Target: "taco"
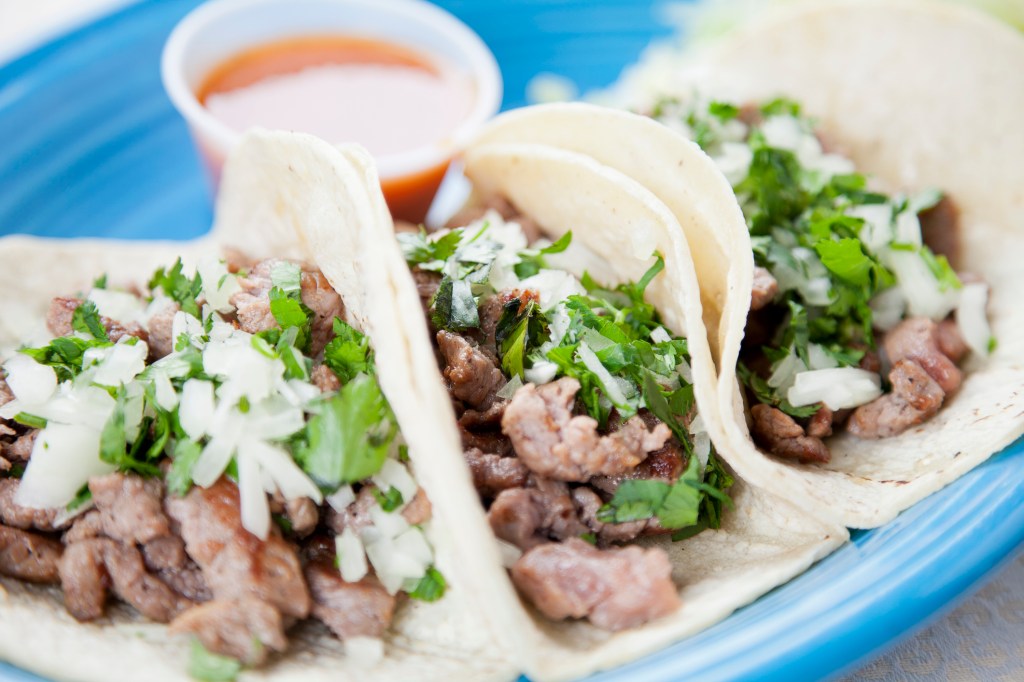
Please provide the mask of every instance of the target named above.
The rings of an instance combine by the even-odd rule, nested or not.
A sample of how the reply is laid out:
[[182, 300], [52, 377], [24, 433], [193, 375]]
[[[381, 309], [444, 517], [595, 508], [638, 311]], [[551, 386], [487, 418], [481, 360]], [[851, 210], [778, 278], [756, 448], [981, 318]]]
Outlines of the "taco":
[[[1014, 98], [1024, 91], [1024, 39], [1006, 27], [968, 10], [925, 3], [833, 2], [793, 9], [728, 39], [709, 54], [671, 74], [662, 63], [639, 67], [625, 85], [626, 103], [665, 124], [630, 139], [645, 139], [634, 151], [608, 145], [596, 126], [574, 127], [572, 107], [556, 107], [540, 120], [512, 119], [491, 138], [531, 136], [534, 140], [578, 149], [606, 163], [632, 164], [632, 175], [675, 209], [680, 188], [650, 160], [681, 153], [680, 132], [710, 153], [737, 193], [747, 226], [732, 220], [683, 224], [694, 255], [719, 370], [718, 389], [723, 431], [714, 439], [724, 459], [745, 479], [853, 527], [874, 527], [973, 468], [1024, 433], [1019, 311], [1011, 298], [1021, 285], [1017, 256], [1024, 246], [1016, 226], [1022, 207], [1019, 155], [1024, 149]], [[607, 113], [608, 126], [621, 115]]]
[[[398, 234], [412, 277], [394, 277], [395, 323], [407, 331], [421, 419], [433, 428], [434, 475], [447, 480], [452, 496], [432, 497], [435, 513], [458, 531], [466, 561], [474, 561], [475, 589], [531, 679], [567, 679], [630, 660], [708, 626], [800, 572], [844, 542], [848, 534], [842, 526], [822, 522], [732, 476], [710, 446], [707, 405], [713, 407], [714, 368], [705, 334], [692, 262], [676, 218], [651, 193], [624, 174], [584, 156], [541, 144], [472, 145], [464, 155], [466, 173], [474, 187], [474, 199], [447, 230]], [[324, 274], [333, 281], [336, 259], [329, 225], [306, 234]], [[706, 173], [717, 173], [708, 158], [693, 147], [687, 160]], [[720, 201], [732, 201], [727, 185]]]
[[[0, 659], [56, 679], [94, 680], [281, 679], [509, 679], [515, 669], [470, 603], [450, 528], [433, 520], [430, 500], [447, 493], [419, 473], [432, 467], [429, 438], [403, 394], [414, 381], [402, 333], [373, 319], [391, 282], [367, 229], [387, 213], [378, 187], [365, 182], [362, 150], [344, 151], [303, 135], [251, 133], [226, 164], [214, 232], [196, 243], [138, 243], [5, 237], [0, 242], [3, 367], [0, 394]], [[300, 226], [326, 221], [354, 277], [327, 279], [309, 261]]]

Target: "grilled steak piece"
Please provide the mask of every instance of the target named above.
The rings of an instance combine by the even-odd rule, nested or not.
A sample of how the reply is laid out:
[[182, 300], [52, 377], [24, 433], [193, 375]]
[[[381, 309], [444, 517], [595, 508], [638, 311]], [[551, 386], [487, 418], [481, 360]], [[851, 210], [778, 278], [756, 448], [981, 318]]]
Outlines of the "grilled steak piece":
[[35, 583], [57, 583], [59, 579], [58, 565], [64, 549], [60, 542], [37, 534], [0, 525], [0, 574]]
[[90, 479], [89, 486], [93, 501], [100, 514], [104, 535], [125, 544], [145, 544], [158, 538], [172, 535], [163, 508], [164, 485], [158, 478], [143, 478], [135, 474], [112, 473]]
[[412, 500], [408, 501], [406, 505], [401, 512], [402, 517], [411, 525], [418, 525], [430, 520], [432, 513], [432, 506], [430, 501], [425, 492], [422, 488], [418, 488]]
[[[83, 303], [82, 299], [67, 297], [55, 297], [51, 302], [48, 312], [46, 322], [48, 330], [55, 336], [68, 336], [74, 332], [72, 324], [74, 312]], [[124, 324], [104, 316], [100, 316], [100, 322], [104, 327], [110, 340], [115, 343], [125, 336], [133, 336], [143, 341], [148, 341], [148, 333], [135, 322]]]
[[762, 309], [771, 303], [778, 292], [778, 282], [767, 269], [757, 266], [754, 270], [752, 289], [752, 296], [750, 310], [755, 311]]
[[56, 520], [59, 513], [59, 509], [36, 509], [21, 506], [15, 503], [14, 499], [20, 484], [20, 479], [2, 478], [0, 482], [0, 522], [7, 526], [23, 530], [29, 530], [33, 529], [47, 532], [51, 532], [57, 529]]
[[921, 212], [918, 216], [920, 223], [923, 242], [936, 254], [945, 256], [953, 268], [959, 267], [961, 247], [959, 225], [959, 209], [949, 196], [944, 196], [934, 207]]
[[12, 443], [3, 445], [3, 456], [11, 461], [29, 462], [37, 436], [41, 432], [37, 429], [33, 429], [20, 436]]
[[241, 596], [234, 600], [215, 600], [192, 608], [178, 616], [171, 624], [169, 630], [170, 634], [193, 634], [210, 651], [235, 658], [247, 666], [258, 666], [265, 661], [269, 650], [281, 652], [286, 650], [288, 644], [284, 631], [284, 624], [280, 610], [254, 596]]
[[176, 302], [169, 302], [149, 318], [147, 325], [149, 340], [150, 359], [155, 361], [168, 355], [174, 350], [175, 339], [173, 337], [173, 320], [180, 307]]
[[502, 491], [495, 499], [488, 512], [488, 520], [497, 537], [525, 550], [553, 539], [558, 540], [574, 537], [587, 533], [589, 529], [578, 519], [567, 485], [562, 482], [536, 478], [534, 488], [515, 488]]
[[70, 544], [66, 549], [59, 565], [60, 575], [65, 597], [66, 608], [78, 620], [92, 620], [102, 615], [108, 586], [112, 587], [115, 594], [148, 618], [158, 622], [169, 622], [179, 613], [192, 606], [192, 602], [176, 592], [158, 578], [147, 572], [140, 552], [135, 548], [107, 538], [93, 538]]
[[953, 361], [942, 352], [940, 348], [938, 325], [929, 318], [916, 317], [904, 320], [886, 334], [883, 340], [883, 345], [885, 352], [894, 367], [902, 359], [912, 360], [922, 367], [939, 385], [947, 395], [958, 389], [962, 380], [962, 373]]
[[830, 452], [820, 438], [806, 435], [803, 428], [790, 417], [777, 408], [762, 403], [751, 407], [752, 423], [751, 431], [755, 441], [760, 447], [779, 457], [794, 459], [804, 462], [820, 462], [825, 463], [830, 460]]
[[438, 345], [446, 364], [443, 373], [451, 394], [471, 407], [484, 412], [498, 400], [496, 394], [507, 383], [503, 374], [493, 359], [464, 337], [447, 331], [439, 331], [436, 338]]
[[341, 388], [341, 383], [336, 374], [327, 365], [321, 364], [316, 366], [311, 374], [311, 382], [319, 388], [323, 392], [336, 391]]
[[525, 465], [541, 476], [566, 481], [585, 481], [595, 476], [617, 476], [629, 472], [647, 457], [647, 453], [661, 448], [672, 434], [667, 425], [659, 424], [649, 432], [642, 418], [634, 417], [613, 433], [603, 436], [597, 433], [598, 422], [587, 415], [573, 416], [572, 409], [580, 384], [576, 379], [564, 377], [556, 381], [539, 387], [529, 383], [518, 390], [507, 408], [502, 421], [503, 432], [511, 439], [514, 449]]
[[464, 457], [470, 469], [475, 487], [480, 494], [485, 497], [492, 497], [507, 489], [524, 487], [527, 483], [529, 472], [526, 466], [516, 457], [504, 457], [494, 454], [486, 454], [477, 448], [469, 448], [464, 453]]
[[237, 600], [252, 595], [274, 606], [287, 616], [303, 618], [309, 614], [310, 598], [303, 579], [296, 549], [280, 537], [275, 527], [266, 540], [262, 541], [244, 529], [241, 520], [238, 487], [224, 477], [207, 489], [195, 487], [183, 498], [169, 497], [166, 502], [167, 514], [178, 523], [189, 554], [201, 569], [212, 594], [218, 600]]
[[938, 383], [918, 364], [909, 360], [900, 360], [893, 368], [889, 376], [893, 391], [855, 409], [848, 422], [847, 429], [853, 434], [861, 438], [870, 439], [882, 438], [897, 435], [910, 427], [921, 423], [937, 413], [943, 402], [945, 395]]
[[370, 575], [355, 583], [348, 583], [343, 580], [338, 569], [330, 562], [315, 561], [306, 566], [305, 575], [313, 600], [312, 615], [327, 625], [338, 638], [343, 640], [358, 636], [378, 638], [382, 637], [392, 621], [397, 598], [388, 593], [375, 576]]
[[314, 357], [318, 356], [334, 335], [333, 328], [333, 321], [336, 316], [343, 320], [345, 316], [342, 299], [319, 270], [303, 270], [300, 281], [302, 303], [308, 307], [313, 313], [311, 325], [311, 339], [310, 354]]
[[370, 515], [370, 509], [377, 504], [373, 494], [374, 486], [365, 484], [356, 494], [356, 499], [343, 510], [339, 511], [330, 506], [326, 507], [325, 524], [336, 535], [341, 535], [347, 527], [357, 533], [368, 526], [372, 525], [372, 519]]
[[595, 626], [614, 631], [635, 627], [673, 612], [680, 606], [678, 593], [671, 579], [671, 567], [666, 553], [659, 548], [644, 549], [636, 546], [600, 550], [576, 538], [560, 543], [550, 543], [529, 550], [517, 561], [511, 570], [513, 581], [521, 593], [544, 615], [555, 620], [570, 618], [588, 618]]

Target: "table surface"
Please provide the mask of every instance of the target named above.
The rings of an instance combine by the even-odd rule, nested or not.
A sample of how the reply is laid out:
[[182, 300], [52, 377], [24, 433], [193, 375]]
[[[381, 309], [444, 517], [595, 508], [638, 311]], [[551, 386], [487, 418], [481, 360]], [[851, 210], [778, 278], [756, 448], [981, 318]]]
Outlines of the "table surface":
[[[902, 682], [967, 681], [1015, 681], [1024, 679], [1024, 553], [1010, 562], [985, 586], [953, 610], [841, 681], [881, 680]], [[52, 35], [127, 0], [0, 0], [0, 61]], [[4, 225], [2, 231], [16, 231], [18, 226]]]

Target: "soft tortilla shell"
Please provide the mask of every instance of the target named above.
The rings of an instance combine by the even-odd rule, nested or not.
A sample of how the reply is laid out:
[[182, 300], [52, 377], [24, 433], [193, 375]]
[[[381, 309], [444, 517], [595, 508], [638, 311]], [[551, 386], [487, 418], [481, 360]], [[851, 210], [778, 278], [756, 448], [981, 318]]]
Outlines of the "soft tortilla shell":
[[[422, 420], [430, 423], [435, 435], [435, 456], [452, 475], [451, 489], [459, 488], [460, 501], [454, 506], [435, 499], [435, 510], [450, 517], [466, 546], [489, 557], [479, 573], [480, 596], [500, 609], [509, 625], [505, 631], [528, 675], [537, 680], [568, 679], [630, 661], [719, 621], [735, 610], [799, 573], [843, 543], [849, 537], [842, 526], [821, 523], [792, 506], [738, 482], [734, 490], [736, 511], [728, 515], [724, 528], [678, 543], [654, 540], [669, 551], [684, 607], [669, 617], [630, 631], [610, 634], [583, 621], [553, 623], [519, 601], [506, 572], [496, 558], [496, 541], [487, 524], [485, 514], [471, 487], [468, 501], [464, 500], [467, 477], [453, 411], [443, 385], [410, 276], [403, 276], [404, 327], [420, 359], [414, 367], [416, 385], [428, 391], [433, 400], [422, 404]], [[551, 238], [572, 229], [574, 240], [605, 260], [616, 278], [636, 279], [647, 269], [656, 248], [666, 259], [666, 270], [651, 284], [649, 299], [659, 306], [667, 325], [678, 334], [690, 330], [694, 372], [706, 372], [705, 386], [711, 386], [713, 369], [702, 325], [695, 278], [684, 238], [671, 212], [638, 183], [586, 156], [542, 145], [491, 144], [472, 147], [465, 156], [466, 169], [478, 198], [500, 193], [537, 221]]]
[[[110, 272], [111, 284], [144, 282], [156, 267], [169, 264], [180, 254], [190, 263], [205, 253], [219, 253], [222, 246], [234, 246], [253, 256], [311, 257], [300, 228], [311, 223], [330, 225], [340, 259], [351, 265], [353, 275], [331, 279], [345, 303], [350, 320], [370, 334], [378, 359], [382, 386], [410, 443], [410, 456], [419, 481], [431, 499], [445, 498], [447, 492], [430, 473], [430, 440], [412, 437], [419, 422], [411, 417], [402, 390], [413, 381], [408, 360], [391, 358], [403, 344], [398, 330], [371, 321], [391, 305], [376, 306], [378, 276], [390, 267], [361, 236], [364, 224], [381, 224], [379, 189], [369, 193], [357, 150], [342, 153], [327, 144], [306, 135], [258, 132], [248, 135], [229, 160], [224, 172], [214, 232], [200, 240], [179, 243], [88, 240], [47, 240], [9, 236], [0, 240], [0, 285], [5, 293], [0, 303], [0, 347], [7, 352], [41, 328], [50, 297], [86, 289], [100, 272]], [[485, 626], [453, 548], [456, 538], [445, 523], [430, 523], [427, 531], [450, 589], [444, 598], [433, 604], [405, 600], [386, 638], [386, 658], [370, 668], [343, 654], [343, 645], [317, 624], [303, 624], [286, 656], [262, 670], [244, 672], [240, 679], [309, 680], [429, 679], [436, 680], [508, 679], [515, 674], [498, 641]], [[188, 642], [168, 638], [165, 626], [145, 621], [125, 607], [112, 607], [107, 618], [92, 624], [79, 624], [64, 610], [59, 589], [30, 586], [5, 578], [0, 581], [0, 658], [32, 671], [61, 680], [187, 680]]]
[[[989, 312], [999, 347], [989, 359], [972, 359], [962, 388], [934, 419], [898, 437], [869, 442], [845, 436], [829, 440], [834, 460], [824, 468], [784, 463], [759, 452], [750, 439], [734, 369], [750, 296], [738, 295], [723, 306], [721, 327], [732, 337], [724, 345], [718, 386], [720, 409], [729, 429], [723, 453], [743, 478], [853, 527], [874, 527], [887, 522], [904, 509], [961, 476], [1024, 433], [1024, 311], [1018, 299], [1024, 283], [1020, 260], [1024, 250], [1024, 130], [1019, 122], [1024, 105], [1024, 37], [985, 16], [962, 8], [926, 2], [818, 2], [784, 14], [729, 39], [701, 65], [708, 79], [699, 85], [712, 94], [746, 102], [787, 95], [801, 102], [832, 144], [853, 158], [858, 167], [895, 189], [908, 190], [936, 187], [949, 193], [961, 209], [963, 269], [982, 275], [992, 286]], [[733, 286], [719, 282], [713, 286], [733, 291]]]

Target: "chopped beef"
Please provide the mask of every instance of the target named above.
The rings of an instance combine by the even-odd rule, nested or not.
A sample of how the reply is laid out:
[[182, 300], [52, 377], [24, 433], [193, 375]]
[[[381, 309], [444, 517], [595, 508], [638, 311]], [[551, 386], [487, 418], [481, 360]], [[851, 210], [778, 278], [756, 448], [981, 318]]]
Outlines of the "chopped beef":
[[115, 594], [147, 617], [158, 622], [169, 622], [178, 614], [192, 605], [191, 601], [176, 592], [158, 578], [147, 572], [140, 552], [135, 548], [107, 538], [93, 538], [73, 543], [67, 547], [59, 565], [60, 575], [67, 609], [78, 620], [91, 620], [102, 616], [107, 587], [111, 585]]
[[[67, 297], [55, 297], [51, 302], [46, 321], [47, 327], [54, 336], [67, 336], [73, 333], [72, 321], [75, 310], [83, 303], [82, 299]], [[126, 336], [134, 336], [143, 341], [148, 341], [148, 333], [135, 322], [124, 324], [101, 315], [100, 321], [104, 327], [110, 340], [116, 342]]]
[[458, 420], [459, 427], [472, 430], [487, 430], [500, 428], [500, 424], [509, 401], [502, 399], [497, 399], [490, 404], [487, 409], [479, 411], [472, 409], [466, 409], [460, 416]]
[[145, 563], [150, 570], [155, 571], [182, 567], [189, 562], [185, 549], [183, 540], [175, 535], [158, 537], [146, 543], [142, 548]]
[[920, 213], [919, 217], [923, 242], [936, 254], [945, 256], [953, 268], [959, 267], [961, 247], [959, 229], [959, 209], [949, 196], [944, 196], [935, 206]]
[[757, 311], [769, 305], [773, 300], [778, 291], [778, 282], [766, 268], [758, 266], [754, 268], [751, 305], [749, 310], [753, 311]]
[[327, 625], [336, 636], [343, 640], [355, 637], [365, 637], [380, 638], [391, 624], [396, 604], [396, 597], [388, 593], [375, 576], [369, 575], [355, 583], [345, 582], [332, 562], [312, 562], [305, 567], [305, 575], [313, 600], [312, 615]]
[[915, 362], [901, 359], [893, 368], [889, 375], [893, 391], [855, 409], [846, 427], [852, 434], [865, 439], [873, 439], [894, 436], [913, 426], [921, 423], [937, 413], [943, 402], [945, 394], [937, 382]]
[[322, 273], [318, 270], [310, 271], [303, 270], [301, 277], [301, 300], [313, 313], [311, 324], [311, 339], [310, 354], [315, 357], [320, 354], [329, 341], [333, 338], [333, 321], [335, 317], [344, 319], [344, 307], [340, 295], [336, 292]]
[[38, 534], [0, 525], [0, 574], [35, 583], [51, 584], [59, 582], [58, 565], [64, 548], [60, 542]]
[[161, 479], [118, 473], [90, 478], [89, 487], [93, 501], [100, 515], [105, 536], [126, 544], [145, 544], [151, 541], [171, 534], [168, 520], [164, 513], [162, 504], [164, 488]]
[[402, 517], [411, 525], [419, 525], [429, 520], [432, 514], [432, 506], [428, 497], [423, 489], [419, 488], [413, 498], [406, 505], [401, 512]]
[[60, 509], [37, 509], [24, 507], [15, 503], [14, 499], [20, 484], [20, 479], [2, 478], [0, 482], [0, 523], [10, 527], [25, 530], [38, 530], [48, 532], [58, 529], [56, 522]]
[[498, 494], [488, 512], [488, 520], [496, 536], [522, 549], [527, 549], [552, 539], [559, 540], [578, 536], [590, 530], [579, 521], [567, 486], [562, 482], [536, 478], [536, 487], [507, 489]]
[[6, 459], [0, 455], [0, 472], [5, 472], [10, 471], [12, 466], [10, 462]]
[[571, 618], [588, 618], [594, 625], [607, 630], [616, 631], [635, 627], [673, 612], [680, 607], [679, 595], [671, 578], [671, 564], [663, 549], [634, 547], [598, 549], [579, 539], [571, 539], [562, 543], [552, 543], [531, 549], [518, 559], [511, 571], [514, 584], [533, 605], [547, 617], [556, 620]]
[[0, 407], [13, 400], [14, 400], [14, 396], [9, 386], [6, 381], [6, 377], [0, 377]]
[[316, 504], [309, 498], [303, 497], [286, 501], [285, 513], [291, 525], [291, 531], [299, 537], [304, 537], [310, 534], [316, 527], [319, 522], [319, 510]]
[[633, 540], [645, 532], [649, 524], [647, 520], [640, 520], [621, 523], [609, 524], [601, 522], [597, 517], [597, 512], [603, 505], [603, 501], [598, 494], [588, 487], [582, 486], [572, 490], [572, 498], [579, 518], [596, 536], [602, 544], [625, 542]]
[[507, 457], [515, 454], [510, 439], [499, 431], [484, 430], [480, 431], [468, 430], [460, 424], [460, 431], [463, 448], [466, 450], [476, 448], [486, 453], [496, 454]]
[[443, 330], [437, 333], [437, 342], [446, 364], [443, 373], [448, 383], [449, 390], [453, 396], [474, 408], [485, 410], [499, 399], [496, 395], [507, 383], [505, 377], [492, 358], [483, 352], [474, 343], [462, 336]]
[[504, 297], [500, 294], [495, 296], [485, 297], [479, 308], [480, 332], [482, 339], [482, 345], [494, 352], [497, 352], [496, 334], [497, 326], [502, 314], [505, 303]]
[[831, 435], [833, 431], [832, 427], [834, 414], [832, 410], [823, 404], [822, 404], [816, 413], [812, 415], [806, 428], [807, 436], [815, 438], [823, 439]]
[[70, 529], [64, 533], [62, 539], [65, 545], [68, 545], [89, 538], [100, 537], [104, 535], [102, 518], [100, 512], [93, 509], [75, 518]]
[[951, 359], [940, 350], [938, 325], [929, 318], [915, 317], [904, 320], [886, 334], [883, 340], [883, 346], [889, 360], [894, 365], [905, 359], [912, 360], [922, 367], [939, 385], [945, 393], [950, 394], [959, 387], [962, 380], [962, 373]]
[[171, 624], [169, 632], [173, 634], [191, 634], [196, 636], [207, 650], [234, 658], [249, 666], [257, 666], [265, 661], [269, 650], [280, 652], [286, 650], [288, 644], [284, 630], [284, 623], [281, 613], [271, 605], [253, 596], [240, 595], [237, 599], [218, 599], [192, 608], [178, 616]]
[[505, 457], [494, 454], [486, 454], [478, 448], [469, 448], [464, 453], [464, 458], [469, 466], [476, 490], [483, 496], [489, 498], [494, 496], [507, 489], [524, 487], [527, 483], [529, 471], [523, 463], [516, 457]]
[[3, 455], [7, 458], [13, 461], [28, 462], [31, 456], [37, 436], [41, 432], [37, 429], [32, 429], [18, 438], [12, 443], [4, 445], [3, 450]]
[[[662, 447], [649, 453], [646, 459], [629, 472], [618, 476], [599, 476], [591, 479], [588, 484], [608, 494], [613, 494], [623, 480], [658, 480], [673, 484], [685, 469], [686, 456], [682, 446], [676, 438], [669, 438]], [[654, 414], [647, 410], [639, 410], [638, 415], [650, 429], [656, 427], [660, 422]], [[618, 427], [610, 423], [610, 428]]]
[[338, 391], [341, 387], [341, 382], [335, 373], [326, 364], [320, 364], [314, 368], [311, 374], [311, 381], [322, 392]]
[[828, 449], [820, 438], [805, 435], [804, 429], [794, 420], [779, 409], [763, 404], [758, 404], [751, 409], [752, 421], [752, 433], [757, 444], [774, 455], [803, 462], [816, 462], [827, 463], [830, 459], [830, 454]]
[[543, 476], [566, 481], [585, 481], [594, 476], [615, 476], [629, 472], [646, 458], [648, 452], [660, 449], [671, 436], [669, 428], [661, 423], [649, 432], [642, 418], [634, 417], [613, 433], [603, 436], [597, 433], [597, 421], [587, 415], [573, 416], [572, 409], [580, 384], [575, 378], [563, 377], [557, 381], [537, 387], [530, 383], [517, 390], [502, 419], [502, 429], [510, 438], [517, 454], [531, 470]]
[[243, 528], [241, 520], [238, 488], [234, 483], [222, 478], [207, 489], [197, 487], [181, 498], [169, 497], [166, 502], [167, 513], [179, 524], [188, 553], [199, 566], [213, 596], [219, 600], [236, 600], [246, 596], [255, 596], [267, 602], [289, 616], [304, 618], [309, 614], [310, 601], [295, 548], [282, 539], [273, 526], [267, 540], [262, 541]]
[[875, 373], [881, 373], [882, 367], [881, 360], [877, 351], [871, 349], [867, 349], [858, 364], [858, 367], [867, 371]]
[[440, 285], [442, 277], [440, 273], [415, 268], [412, 272], [416, 287], [424, 309], [428, 309]]
[[370, 511], [377, 503], [373, 494], [374, 486], [365, 484], [356, 494], [356, 499], [343, 510], [339, 511], [328, 505], [325, 521], [328, 528], [336, 535], [341, 535], [347, 527], [357, 532], [373, 524]]
[[956, 322], [952, 319], [947, 319], [938, 323], [936, 334], [937, 334], [937, 341], [939, 350], [951, 360], [955, 363], [960, 363], [970, 350], [960, 332]]
[[155, 360], [168, 356], [174, 350], [175, 340], [173, 336], [173, 320], [180, 307], [176, 302], [169, 302], [149, 318], [147, 325], [149, 337], [150, 359]]

